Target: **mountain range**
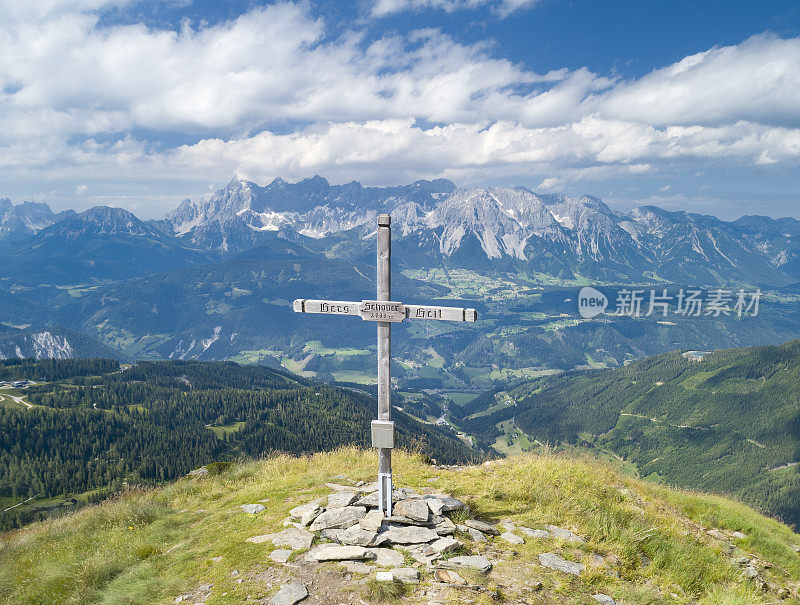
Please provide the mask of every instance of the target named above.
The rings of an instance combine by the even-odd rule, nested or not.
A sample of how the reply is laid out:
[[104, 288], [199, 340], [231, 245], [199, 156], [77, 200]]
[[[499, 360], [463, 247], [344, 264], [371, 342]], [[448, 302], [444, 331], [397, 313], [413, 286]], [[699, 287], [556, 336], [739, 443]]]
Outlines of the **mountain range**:
[[544, 273], [568, 280], [579, 276], [594, 280], [619, 283], [666, 281], [696, 285], [749, 284], [779, 287], [800, 281], [800, 220], [749, 216], [730, 222], [710, 216], [643, 206], [628, 213], [613, 210], [600, 199], [587, 195], [577, 198], [561, 194], [538, 194], [524, 187], [458, 188], [449, 180], [421, 181], [398, 187], [364, 187], [356, 181], [335, 186], [318, 176], [293, 184], [278, 178], [264, 187], [238, 178], [204, 200], [185, 200], [161, 221], [142, 221], [122, 209], [99, 207], [80, 213], [53, 214], [46, 204], [25, 203], [14, 207], [6, 199], [0, 202], [0, 250], [8, 251], [0, 265], [5, 279], [67, 284], [124, 279], [225, 258], [260, 246], [277, 236], [327, 256], [353, 260], [372, 254], [371, 236], [377, 213], [391, 213], [395, 232], [395, 261], [406, 267], [448, 266]]
[[[43, 203], [0, 204], [0, 357], [77, 357], [97, 355], [126, 359], [233, 359], [281, 366], [304, 375], [347, 382], [372, 380], [374, 335], [368, 324], [337, 317], [321, 323], [291, 312], [290, 299], [308, 296], [370, 298], [374, 292], [374, 224], [377, 213], [390, 212], [393, 218], [393, 293], [401, 300], [474, 306], [482, 319], [471, 325], [424, 325], [406, 321], [394, 330], [395, 376], [408, 388], [481, 388], [545, 371], [559, 371], [585, 366], [615, 366], [637, 358], [679, 348], [703, 349], [773, 343], [800, 336], [800, 313], [795, 303], [800, 270], [795, 243], [800, 230], [798, 220], [746, 217], [734, 222], [645, 206], [626, 214], [613, 210], [598, 198], [537, 194], [523, 187], [458, 189], [449, 180], [421, 181], [398, 187], [364, 187], [356, 182], [338, 186], [317, 177], [294, 183], [277, 180], [263, 187], [237, 179], [206, 199], [183, 202], [162, 220], [141, 220], [127, 210], [100, 206], [81, 212], [54, 213]], [[586, 283], [759, 286], [774, 293], [762, 306], [760, 316], [746, 320], [674, 317], [664, 321], [632, 321], [623, 317], [582, 322], [575, 311], [574, 288]]]

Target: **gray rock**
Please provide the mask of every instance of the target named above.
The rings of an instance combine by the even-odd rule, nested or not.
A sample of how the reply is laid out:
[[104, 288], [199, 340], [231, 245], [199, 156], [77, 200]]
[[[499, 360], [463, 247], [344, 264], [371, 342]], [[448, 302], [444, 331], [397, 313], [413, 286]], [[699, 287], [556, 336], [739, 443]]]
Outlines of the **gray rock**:
[[440, 566], [447, 568], [459, 569], [462, 568], [474, 569], [482, 573], [488, 573], [492, 568], [492, 564], [486, 557], [479, 555], [471, 555], [467, 556], [457, 556], [441, 562]]
[[359, 522], [366, 514], [366, 508], [359, 506], [349, 506], [326, 511], [316, 518], [309, 528], [313, 531], [319, 531], [325, 529], [336, 529], [349, 527]]
[[380, 531], [384, 518], [384, 514], [378, 510], [371, 510], [366, 515], [366, 516], [359, 521], [359, 524], [364, 530], [376, 532]]
[[274, 595], [270, 601], [272, 605], [294, 605], [309, 596], [307, 588], [301, 583], [292, 583], [288, 584], [282, 585], [280, 590]]
[[569, 530], [552, 525], [545, 526], [553, 538], [572, 543], [583, 543], [584, 539]]
[[327, 507], [328, 510], [332, 509], [345, 507], [351, 505], [358, 497], [355, 492], [341, 491], [328, 496]]
[[550, 532], [546, 531], [547, 530], [533, 529], [519, 525], [518, 529], [520, 532], [529, 537], [536, 539], [543, 539], [550, 538], [551, 536]]
[[414, 526], [391, 526], [380, 535], [384, 537], [386, 541], [396, 544], [414, 544], [430, 542], [438, 539], [439, 535], [433, 530], [429, 528]]
[[430, 511], [427, 503], [421, 499], [406, 499], [398, 502], [393, 508], [392, 514], [401, 515], [415, 521], [423, 523], [427, 522], [430, 515]]
[[745, 534], [741, 532], [737, 531], [731, 534], [731, 537], [735, 539], [744, 539], [748, 536]]
[[404, 583], [419, 583], [420, 577], [419, 571], [416, 569], [408, 567], [396, 568], [391, 571], [394, 579]]
[[602, 605], [616, 605], [616, 602], [611, 596], [600, 593], [593, 595], [593, 599]]
[[538, 555], [541, 564], [545, 567], [574, 575], [580, 575], [585, 569], [585, 565], [579, 563], [568, 561], [554, 553], [547, 552]]
[[487, 542], [487, 538], [485, 534], [477, 529], [471, 528], [467, 528], [467, 532], [470, 536], [475, 542], [482, 543]]
[[[356, 500], [354, 504], [357, 506], [364, 506], [368, 508], [378, 508], [378, 494], [374, 492], [365, 495]], [[393, 493], [392, 501], [395, 503], [401, 499], [399, 495], [396, 490]]]
[[464, 503], [457, 499], [446, 495], [427, 495], [422, 498], [427, 502], [432, 514], [439, 515], [445, 512], [450, 512], [464, 508]]
[[338, 535], [338, 540], [341, 544], [348, 545], [370, 546], [374, 547], [379, 545], [386, 541], [385, 535], [380, 535], [376, 532], [369, 531], [364, 529], [359, 525], [354, 525], [347, 529], [341, 531]]
[[315, 561], [355, 560], [369, 560], [375, 556], [365, 548], [360, 546], [344, 546], [325, 544], [316, 547], [308, 552], [308, 558]]
[[265, 542], [270, 541], [274, 538], [276, 534], [266, 534], [264, 535], [258, 535], [247, 539], [246, 542], [257, 544]]
[[312, 502], [294, 508], [289, 511], [290, 517], [298, 519], [302, 519], [304, 515], [311, 511], [318, 511], [317, 515], [323, 511], [318, 502]]
[[290, 510], [290, 516], [294, 518], [299, 518], [302, 526], [307, 526], [313, 522], [324, 510], [320, 505], [319, 501], [317, 500], [301, 506], [296, 507]]
[[421, 522], [402, 515], [394, 514], [388, 517], [385, 517], [384, 521], [387, 523], [393, 524], [426, 526], [430, 524], [425, 522]]
[[508, 532], [512, 532], [516, 530], [517, 529], [517, 525], [511, 521], [503, 520], [498, 523], [499, 527]]
[[193, 470], [188, 473], [188, 476], [195, 477], [203, 477], [208, 475], [209, 473], [208, 469], [204, 466]]
[[435, 523], [432, 527], [440, 536], [450, 535], [455, 532], [456, 526], [453, 521], [446, 517], [440, 517], [441, 521]]
[[373, 569], [373, 567], [362, 562], [358, 561], [344, 561], [343, 564], [346, 569], [351, 573], [358, 573], [363, 574], [370, 573]]
[[378, 582], [394, 582], [394, 576], [392, 572], [388, 571], [377, 571], [375, 577]]
[[375, 555], [375, 560], [376, 564], [382, 567], [397, 567], [403, 565], [405, 561], [403, 554], [395, 550], [387, 548], [372, 548], [368, 550]]
[[240, 507], [244, 512], [252, 514], [257, 514], [265, 510], [265, 507], [261, 504], [255, 503], [257, 504], [245, 504]]
[[508, 531], [501, 534], [499, 538], [511, 544], [517, 545], [524, 543], [524, 539], [517, 535]]
[[320, 532], [321, 537], [333, 541], [331, 542], [340, 543], [339, 537], [340, 533], [345, 530], [339, 529], [325, 529]]
[[289, 559], [292, 553], [292, 550], [284, 549], [275, 549], [270, 553], [269, 558], [273, 561], [280, 563], [286, 563]]
[[457, 572], [450, 570], [439, 569], [434, 572], [434, 576], [437, 581], [450, 584], [462, 585], [462, 586], [467, 584], [467, 581], [462, 578]]
[[746, 578], [753, 579], [758, 578], [759, 576], [758, 569], [753, 566], [749, 566], [744, 570], [743, 574]]
[[458, 549], [462, 544], [456, 539], [448, 537], [442, 537], [430, 544], [430, 548], [437, 554], [444, 554]]
[[290, 527], [280, 532], [273, 537], [272, 542], [274, 546], [279, 547], [285, 546], [294, 550], [310, 548], [314, 538], [314, 534], [304, 529], [299, 529], [294, 527]]
[[478, 520], [472, 519], [468, 519], [464, 523], [467, 527], [475, 529], [480, 531], [484, 533], [496, 536], [500, 534], [499, 530], [498, 530], [493, 526], [487, 523]]

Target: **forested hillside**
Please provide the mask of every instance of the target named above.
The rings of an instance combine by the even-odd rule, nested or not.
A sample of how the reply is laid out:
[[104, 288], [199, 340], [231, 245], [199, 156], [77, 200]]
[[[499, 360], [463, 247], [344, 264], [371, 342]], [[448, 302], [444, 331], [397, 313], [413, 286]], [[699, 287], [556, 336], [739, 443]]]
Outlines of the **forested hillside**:
[[[294, 454], [327, 450], [346, 444], [369, 447], [369, 424], [375, 413], [374, 399], [364, 393], [312, 383], [289, 374], [257, 366], [242, 366], [228, 362], [143, 362], [119, 372], [117, 363], [104, 360], [62, 360], [42, 362], [0, 361], [0, 373], [41, 379], [56, 367], [59, 376], [69, 378], [32, 386], [17, 394], [26, 394], [27, 407], [7, 396], [0, 403], [0, 502], [16, 502], [33, 496], [38, 499], [89, 493], [96, 499], [127, 485], [148, 484], [175, 478], [198, 466], [239, 456], [254, 457], [278, 451]], [[473, 460], [473, 453], [448, 430], [420, 423], [397, 411], [395, 418], [399, 447], [421, 452], [444, 463]], [[36, 508], [19, 507], [0, 515], [0, 527], [12, 527], [36, 517]]]
[[691, 361], [675, 351], [612, 370], [575, 372], [526, 384], [509, 393], [517, 405], [471, 421], [485, 428], [512, 417], [519, 429], [543, 443], [567, 442], [608, 452], [634, 464], [640, 475], [686, 487], [735, 494], [751, 504], [757, 505], [796, 525], [800, 518], [800, 341], [792, 341], [782, 345], [724, 350], [708, 354], [700, 361]]

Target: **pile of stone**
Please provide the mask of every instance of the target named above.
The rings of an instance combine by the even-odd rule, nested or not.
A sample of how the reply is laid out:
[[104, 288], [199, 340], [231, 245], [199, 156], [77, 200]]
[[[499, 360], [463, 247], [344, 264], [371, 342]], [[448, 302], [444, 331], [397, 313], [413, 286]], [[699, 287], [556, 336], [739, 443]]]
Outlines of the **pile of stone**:
[[[295, 550], [310, 549], [304, 556], [308, 562], [338, 561], [354, 571], [370, 572], [369, 562], [390, 570], [377, 572], [376, 579], [416, 583], [420, 580], [419, 568], [424, 566], [431, 571], [442, 570], [473, 569], [487, 574], [493, 565], [485, 556], [477, 555], [443, 556], [462, 548], [462, 543], [453, 536], [458, 527], [447, 514], [465, 508], [463, 502], [447, 494], [437, 493], [422, 495], [406, 488], [394, 489], [392, 515], [387, 517], [378, 508], [377, 483], [350, 486], [328, 483], [333, 493], [292, 509], [284, 524], [287, 528], [277, 533], [251, 537], [248, 541], [253, 543], [270, 542], [277, 548], [269, 556], [277, 562], [286, 562]], [[472, 519], [465, 522], [461, 529], [473, 536], [500, 533], [494, 526]], [[420, 565], [406, 568], [404, 552]], [[242, 509], [253, 514], [255, 510], [244, 505]], [[451, 577], [461, 579], [454, 570]]]

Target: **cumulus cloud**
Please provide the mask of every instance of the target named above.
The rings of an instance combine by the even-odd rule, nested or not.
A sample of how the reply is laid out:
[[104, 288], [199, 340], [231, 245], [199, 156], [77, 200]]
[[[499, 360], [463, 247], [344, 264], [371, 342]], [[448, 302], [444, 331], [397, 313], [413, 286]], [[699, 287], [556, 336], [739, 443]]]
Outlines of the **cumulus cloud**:
[[[441, 176], [471, 180], [526, 173], [539, 175], [544, 189], [573, 179], [648, 172], [679, 162], [723, 162], [743, 166], [796, 165], [800, 156], [800, 116], [795, 106], [800, 94], [800, 40], [763, 35], [691, 56], [635, 80], [622, 80], [581, 69], [537, 73], [501, 57], [488, 45], [459, 43], [439, 30], [424, 30], [370, 39], [357, 29], [333, 38], [323, 20], [313, 17], [305, 4], [281, 3], [254, 9], [237, 18], [212, 25], [186, 23], [177, 31], [134, 25], [101, 26], [96, 10], [122, 3], [111, 0], [36, 0], [17, 6], [0, 25], [0, 177], [82, 178], [88, 172], [131, 178], [169, 178], [201, 173], [203, 179], [226, 180], [234, 172], [260, 180], [275, 176], [302, 177], [312, 173], [382, 182]], [[374, 5], [386, 14], [427, 4], [446, 10], [486, 4], [496, 10], [522, 8], [533, 2], [473, 0], [382, 0]], [[185, 145], [161, 141], [170, 141], [183, 136]]]
[[540, 0], [375, 0], [372, 9], [372, 16], [381, 17], [391, 14], [409, 11], [417, 11], [425, 9], [438, 9], [446, 12], [483, 7], [488, 7], [499, 16], [504, 18], [517, 11], [530, 8]]

